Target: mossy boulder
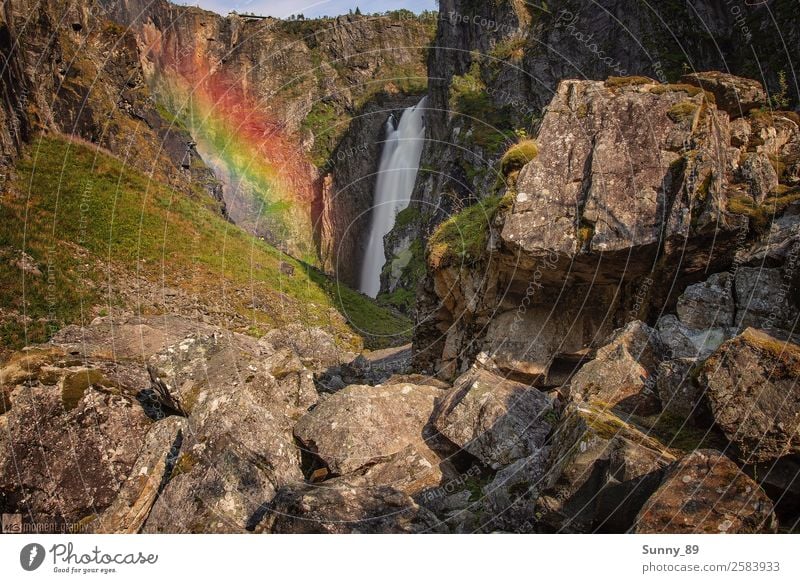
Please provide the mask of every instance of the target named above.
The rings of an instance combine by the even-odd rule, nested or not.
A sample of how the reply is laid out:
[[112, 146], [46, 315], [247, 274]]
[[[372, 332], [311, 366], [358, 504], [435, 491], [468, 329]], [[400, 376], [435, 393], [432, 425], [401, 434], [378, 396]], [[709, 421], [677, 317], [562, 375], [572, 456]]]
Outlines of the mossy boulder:
[[706, 396], [716, 423], [735, 447], [736, 454], [744, 464], [774, 460], [787, 455], [800, 453], [800, 435], [797, 430], [797, 420], [800, 416], [800, 388], [797, 383], [800, 373], [800, 346], [785, 338], [779, 338], [761, 330], [748, 328], [743, 333], [722, 345], [704, 364], [700, 374], [700, 381], [706, 388]]

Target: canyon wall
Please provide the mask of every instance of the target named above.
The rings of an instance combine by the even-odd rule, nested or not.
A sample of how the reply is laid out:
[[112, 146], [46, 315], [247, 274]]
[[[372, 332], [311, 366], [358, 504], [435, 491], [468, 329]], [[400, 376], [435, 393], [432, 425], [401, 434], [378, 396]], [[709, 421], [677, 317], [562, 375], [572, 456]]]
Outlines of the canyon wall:
[[60, 132], [102, 147], [120, 157], [127, 163], [190, 195], [199, 188], [215, 197], [224, 213], [219, 183], [199, 158], [190, 168], [186, 164], [189, 133], [162, 118], [146, 84], [135, 37], [108, 19], [103, 7], [96, 2], [80, 2], [66, 6], [61, 2], [30, 2], [26, 0], [14, 0], [3, 4], [0, 33], [4, 62], [0, 138], [3, 165], [9, 166], [19, 152], [20, 146], [37, 132]]
[[[131, 26], [137, 35], [148, 84], [159, 100], [190, 130], [201, 153], [225, 184], [225, 198], [231, 218], [238, 224], [300, 258], [332, 271], [335, 253], [348, 255], [359, 246], [358, 231], [346, 233], [338, 227], [369, 211], [375, 166], [364, 163], [377, 159], [379, 128], [392, 108], [405, 105], [405, 95], [421, 95], [426, 89], [425, 50], [433, 33], [433, 23], [398, 13], [381, 16], [343, 16], [329, 19], [284, 21], [272, 18], [256, 19], [231, 14], [227, 17], [191, 7], [179, 7], [165, 1], [126, 0], [108, 3], [114, 18]], [[351, 184], [349, 195], [338, 198], [336, 207], [328, 206], [332, 195], [324, 182], [336, 181], [335, 190]], [[342, 160], [337, 159], [353, 142], [366, 149], [363, 155]], [[347, 283], [355, 282], [348, 268], [341, 274]], [[337, 171], [344, 175], [340, 180], [331, 175]]]

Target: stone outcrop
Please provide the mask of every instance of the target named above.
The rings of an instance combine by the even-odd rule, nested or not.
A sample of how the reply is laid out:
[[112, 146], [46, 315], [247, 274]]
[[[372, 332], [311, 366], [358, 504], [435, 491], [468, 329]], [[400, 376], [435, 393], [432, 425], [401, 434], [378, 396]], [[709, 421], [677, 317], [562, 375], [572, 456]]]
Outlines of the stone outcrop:
[[32, 521], [47, 524], [61, 523], [73, 529], [89, 529], [99, 532], [139, 532], [171, 471], [187, 426], [185, 419], [173, 416], [164, 419], [164, 411], [152, 406], [151, 384], [145, 365], [148, 359], [193, 332], [214, 330], [207, 325], [172, 316], [163, 316], [114, 322], [102, 318], [88, 327], [69, 326], [61, 330], [48, 345], [26, 349], [8, 356], [0, 370], [0, 392], [3, 397], [0, 422], [4, 428], [0, 442], [0, 495], [6, 512], [27, 512]]
[[590, 404], [574, 405], [568, 407], [551, 441], [550, 454], [546, 468], [536, 483], [539, 494], [534, 511], [541, 517], [537, 528], [551, 532], [623, 532], [631, 526], [637, 513], [652, 492], [658, 487], [664, 467], [675, 460], [675, 455], [659, 442], [600, 406]]
[[386, 486], [373, 486], [349, 482], [342, 477], [318, 485], [299, 485], [281, 490], [268, 508], [264, 510], [265, 518], [254, 530], [279, 534], [393, 534], [426, 533], [441, 531], [440, 523], [434, 515], [419, 505], [410, 496]]
[[317, 400], [312, 373], [289, 348], [275, 349], [267, 343], [239, 335], [216, 331], [210, 334], [194, 334], [152, 357], [149, 363], [189, 417], [186, 435], [169, 481], [156, 501], [144, 527], [144, 532], [236, 532], [244, 530], [260, 507], [273, 498], [278, 488], [286, 484], [302, 481], [300, 453], [293, 440], [292, 426]]
[[698, 450], [677, 462], [669, 468], [660, 486], [647, 502], [636, 519], [634, 531], [638, 533], [722, 534], [775, 533], [777, 524], [772, 503], [756, 483], [739, 470], [733, 462], [718, 452], [711, 450]]
[[7, 65], [3, 74], [4, 100], [1, 110], [0, 151], [2, 166], [9, 165], [18, 154], [20, 146], [42, 130], [60, 132], [109, 150], [137, 169], [153, 174], [154, 178], [188, 194], [198, 185], [219, 203], [219, 211], [225, 213], [219, 184], [200, 157], [182, 171], [191, 137], [186, 131], [165, 120], [157, 109], [147, 85], [135, 36], [111, 20], [97, 2], [89, 1], [69, 4], [15, 0], [5, 3], [0, 13], [0, 23], [5, 45], [2, 49]]
[[654, 393], [656, 371], [663, 358], [663, 349], [658, 333], [640, 321], [633, 321], [624, 328], [614, 332], [602, 348], [598, 349], [594, 360], [583, 366], [570, 381], [570, 398], [574, 400], [597, 400], [642, 415], [647, 415], [657, 410]]
[[[506, 373], [543, 385], [550, 365], [559, 354], [579, 353], [634, 318], [649, 320], [676, 308], [683, 324], [695, 331], [713, 326], [717, 332], [687, 338], [702, 354], [714, 349], [717, 336], [725, 340], [728, 328], [741, 320], [734, 282], [745, 277], [751, 260], [740, 261], [742, 275], [721, 274], [693, 287], [694, 282], [733, 266], [736, 253], [743, 254], [742, 238], [781, 241], [785, 259], [795, 234], [787, 224], [787, 233], [765, 235], [767, 212], [773, 225], [792, 213], [794, 197], [780, 194], [788, 185], [786, 175], [761, 205], [752, 183], [744, 182], [738, 171], [740, 157], [750, 150], [789, 160], [800, 133], [790, 114], [759, 114], [737, 119], [750, 127], [749, 139], [737, 147], [728, 113], [716, 106], [713, 95], [695, 86], [661, 84], [645, 78], [612, 78], [605, 82], [563, 81], [546, 111], [537, 136], [538, 155], [524, 167], [517, 178], [513, 206], [477, 228], [488, 230], [487, 245], [481, 256], [459, 264], [431, 264], [419, 300], [415, 341], [416, 365], [451, 379], [466, 368], [483, 351]], [[786, 298], [779, 307], [771, 306], [785, 325], [795, 314]], [[735, 86], [746, 81], [718, 75], [716, 83]], [[776, 129], [766, 139], [754, 135], [757, 127]], [[754, 316], [766, 312], [766, 300], [754, 302]]]

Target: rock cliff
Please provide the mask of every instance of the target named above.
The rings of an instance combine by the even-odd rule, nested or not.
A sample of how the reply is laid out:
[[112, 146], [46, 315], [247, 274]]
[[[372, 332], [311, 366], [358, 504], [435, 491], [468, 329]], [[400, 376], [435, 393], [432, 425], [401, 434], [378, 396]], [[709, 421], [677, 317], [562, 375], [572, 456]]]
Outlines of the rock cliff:
[[[791, 71], [799, 58], [798, 43], [782, 43], [780, 39], [797, 39], [800, 34], [790, 1], [777, 0], [760, 3], [704, 1], [690, 3], [668, 2], [657, 4], [605, 1], [588, 3], [572, 1], [475, 3], [470, 0], [442, 0], [437, 35], [429, 55], [431, 140], [423, 153], [422, 165], [436, 171], [421, 173], [415, 193], [418, 217], [386, 252], [390, 258], [408, 254], [408, 239], [427, 238], [435, 227], [457, 211], [503, 188], [506, 179], [498, 168], [501, 156], [521, 135], [536, 133], [544, 111], [564, 79], [604, 80], [610, 77], [642, 75], [663, 83], [678, 82], [682, 75], [697, 71], [722, 70], [762, 81], [779, 109], [799, 102]], [[754, 53], [761, 67], [755, 67]], [[417, 280], [409, 273], [405, 280]]]

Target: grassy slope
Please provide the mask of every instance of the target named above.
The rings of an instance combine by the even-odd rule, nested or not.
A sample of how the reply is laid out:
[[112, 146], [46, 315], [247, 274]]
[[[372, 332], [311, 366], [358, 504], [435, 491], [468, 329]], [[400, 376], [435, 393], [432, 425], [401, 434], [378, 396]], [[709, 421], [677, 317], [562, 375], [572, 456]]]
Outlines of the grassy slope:
[[[6, 318], [0, 329], [0, 340], [7, 348], [44, 340], [64, 324], [90, 321], [97, 305], [109, 304], [108, 288], [120, 284], [108, 281], [103, 262], [110, 262], [157, 285], [177, 286], [199, 298], [246, 317], [251, 324], [244, 332], [258, 333], [273, 326], [296, 321], [333, 328], [340, 338], [352, 340], [352, 330], [378, 337], [365, 339], [372, 347], [406, 342], [411, 323], [377, 305], [360, 294], [336, 284], [234, 226], [209, 209], [214, 206], [199, 193], [194, 200], [153, 182], [111, 155], [60, 137], [46, 137], [35, 140], [18, 164], [15, 181], [0, 202], [0, 248], [7, 255], [22, 248], [36, 260], [43, 275], [26, 275], [23, 288], [22, 271], [7, 257], [0, 261], [0, 306], [31, 317], [26, 327], [16, 318]], [[281, 261], [295, 267], [292, 277], [282, 274]], [[345, 315], [350, 327], [329, 312], [332, 306]], [[258, 296], [260, 309], [249, 307]]]

